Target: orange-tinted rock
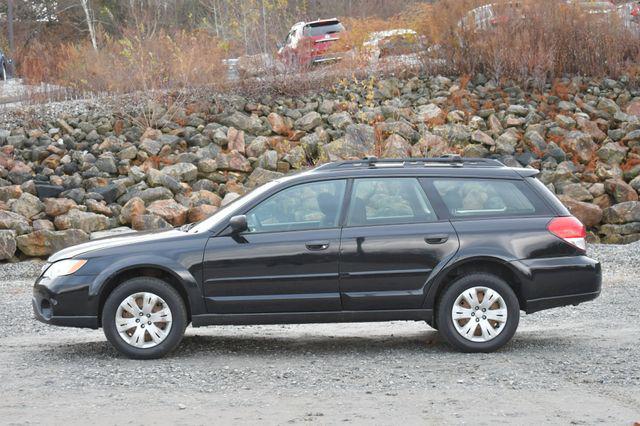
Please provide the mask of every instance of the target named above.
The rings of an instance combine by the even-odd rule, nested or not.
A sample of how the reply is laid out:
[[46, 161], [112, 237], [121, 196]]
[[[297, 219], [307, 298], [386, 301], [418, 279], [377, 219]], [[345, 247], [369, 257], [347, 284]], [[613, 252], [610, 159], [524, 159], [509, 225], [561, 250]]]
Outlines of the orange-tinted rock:
[[218, 209], [218, 207], [211, 205], [203, 204], [195, 207], [190, 208], [188, 212], [188, 222], [193, 223], [201, 221], [209, 217], [215, 213]]
[[72, 199], [56, 198], [47, 198], [44, 200], [45, 212], [49, 217], [54, 217], [65, 214], [70, 210], [78, 207], [76, 203]]
[[186, 221], [188, 209], [171, 198], [166, 200], [159, 200], [152, 203], [148, 206], [147, 211], [162, 218], [172, 225], [177, 226], [183, 225]]

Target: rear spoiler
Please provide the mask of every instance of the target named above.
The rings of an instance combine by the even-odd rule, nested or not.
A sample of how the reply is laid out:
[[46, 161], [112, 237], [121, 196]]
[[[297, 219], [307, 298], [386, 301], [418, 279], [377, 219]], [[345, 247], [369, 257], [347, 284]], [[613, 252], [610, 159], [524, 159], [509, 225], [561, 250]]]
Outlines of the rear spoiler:
[[532, 168], [513, 168], [513, 169], [519, 176], [524, 177], [533, 177], [537, 176], [540, 172], [539, 170]]

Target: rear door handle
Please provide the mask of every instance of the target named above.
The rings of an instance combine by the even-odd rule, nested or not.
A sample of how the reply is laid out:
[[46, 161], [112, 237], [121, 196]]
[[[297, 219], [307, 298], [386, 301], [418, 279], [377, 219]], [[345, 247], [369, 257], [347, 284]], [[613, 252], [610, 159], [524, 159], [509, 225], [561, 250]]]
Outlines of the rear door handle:
[[313, 251], [326, 250], [330, 245], [329, 241], [310, 241], [305, 244], [307, 249]]
[[445, 243], [448, 239], [450, 237], [446, 234], [436, 234], [432, 235], [429, 235], [425, 237], [425, 242], [429, 244], [441, 244]]

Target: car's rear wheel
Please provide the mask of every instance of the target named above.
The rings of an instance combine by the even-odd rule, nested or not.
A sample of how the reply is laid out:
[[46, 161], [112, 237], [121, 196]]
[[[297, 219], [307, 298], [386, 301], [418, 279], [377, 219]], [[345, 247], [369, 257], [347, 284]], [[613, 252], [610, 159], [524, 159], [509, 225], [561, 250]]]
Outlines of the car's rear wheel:
[[149, 277], [140, 277], [128, 280], [119, 285], [108, 297], [103, 308], [102, 317], [102, 326], [106, 337], [115, 348], [128, 357], [136, 359], [152, 359], [162, 357], [174, 349], [181, 342], [187, 323], [187, 314], [184, 302], [176, 290], [168, 284], [160, 279]]
[[459, 350], [466, 352], [490, 352], [498, 349], [506, 344], [514, 335], [519, 323], [519, 302], [513, 290], [503, 279], [488, 273], [473, 273], [458, 279], [449, 286], [440, 297], [436, 308], [437, 322], [439, 329], [446, 341]]

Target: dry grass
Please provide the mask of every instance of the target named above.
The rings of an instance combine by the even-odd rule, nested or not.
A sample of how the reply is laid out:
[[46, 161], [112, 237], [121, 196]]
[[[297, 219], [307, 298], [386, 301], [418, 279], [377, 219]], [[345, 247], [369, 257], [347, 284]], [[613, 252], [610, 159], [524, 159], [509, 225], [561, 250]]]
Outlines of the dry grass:
[[623, 74], [637, 74], [637, 63], [640, 58], [640, 45], [638, 36], [625, 27], [617, 14], [589, 14], [587, 10], [575, 5], [568, 5], [556, 0], [520, 0], [515, 7], [511, 2], [503, 2], [499, 13], [507, 18], [485, 28], [478, 28], [473, 19], [462, 20], [469, 16], [468, 11], [487, 2], [468, 0], [441, 0], [432, 5], [422, 6], [413, 12], [413, 27], [419, 29], [437, 48], [438, 58], [443, 59], [440, 71], [454, 75], [482, 73], [498, 79], [507, 78], [540, 85], [551, 79], [565, 75], [580, 75], [617, 77]]
[[[172, 90], [206, 88], [255, 96], [266, 94], [280, 94], [292, 96], [309, 91], [328, 88], [342, 81], [363, 81], [373, 75], [378, 78], [390, 71], [396, 75], [421, 73], [442, 74], [451, 76], [474, 75], [480, 72], [497, 80], [508, 79], [538, 87], [557, 78], [568, 75], [607, 76], [615, 78], [627, 73], [636, 83], [639, 74], [640, 42], [637, 36], [624, 27], [616, 15], [590, 15], [578, 7], [567, 5], [558, 0], [519, 0], [517, 8], [502, 7], [504, 13], [511, 18], [486, 28], [477, 28], [472, 18], [461, 24], [472, 8], [485, 4], [487, 0], [439, 0], [432, 4], [421, 4], [390, 20], [343, 18], [347, 31], [334, 49], [352, 51], [344, 60], [332, 66], [313, 67], [288, 72], [281, 66], [272, 67], [257, 78], [241, 78], [237, 81], [228, 81], [228, 68], [223, 62], [226, 52], [218, 39], [204, 31], [154, 32], [151, 37], [142, 29], [125, 29], [117, 39], [102, 34], [98, 53], [87, 43], [67, 44], [55, 41], [47, 42], [35, 40], [17, 54], [19, 73], [32, 83], [47, 82], [69, 88], [77, 93], [129, 93], [137, 91]], [[395, 63], [395, 68], [373, 67], [363, 45], [372, 32], [398, 28], [409, 28], [418, 31], [417, 47], [421, 48], [421, 68], [412, 68], [404, 63]]]
[[166, 33], [161, 30], [150, 37], [145, 36], [143, 30], [125, 30], [123, 37], [116, 39], [104, 36], [97, 53], [89, 43], [63, 44], [33, 43], [19, 54], [20, 74], [30, 83], [45, 81], [83, 92], [91, 92], [126, 93], [138, 90], [162, 90], [215, 85], [216, 83], [225, 81], [227, 70], [223, 63], [224, 51], [220, 48], [218, 40], [204, 31]]

